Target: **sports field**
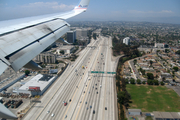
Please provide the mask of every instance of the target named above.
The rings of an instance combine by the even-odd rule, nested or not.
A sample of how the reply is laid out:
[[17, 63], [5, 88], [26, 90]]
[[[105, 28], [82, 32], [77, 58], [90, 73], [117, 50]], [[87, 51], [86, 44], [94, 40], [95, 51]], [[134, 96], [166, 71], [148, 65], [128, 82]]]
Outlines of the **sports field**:
[[130, 103], [130, 108], [135, 108], [140, 109], [144, 112], [160, 111], [173, 112], [179, 112], [180, 110], [180, 98], [176, 92], [175, 92], [171, 89], [169, 89], [164, 86], [157, 86], [139, 85], [134, 85], [128, 84], [126, 87], [127, 91], [130, 93], [132, 101], [132, 103]]

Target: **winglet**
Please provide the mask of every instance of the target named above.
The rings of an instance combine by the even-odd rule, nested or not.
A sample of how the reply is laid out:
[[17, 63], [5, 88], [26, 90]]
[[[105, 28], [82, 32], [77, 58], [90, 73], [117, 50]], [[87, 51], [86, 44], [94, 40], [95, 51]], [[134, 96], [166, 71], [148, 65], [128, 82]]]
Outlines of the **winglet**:
[[75, 7], [74, 10], [79, 10], [82, 9], [80, 10], [84, 9], [86, 11], [89, 4], [90, 0], [81, 0], [81, 1], [78, 6]]

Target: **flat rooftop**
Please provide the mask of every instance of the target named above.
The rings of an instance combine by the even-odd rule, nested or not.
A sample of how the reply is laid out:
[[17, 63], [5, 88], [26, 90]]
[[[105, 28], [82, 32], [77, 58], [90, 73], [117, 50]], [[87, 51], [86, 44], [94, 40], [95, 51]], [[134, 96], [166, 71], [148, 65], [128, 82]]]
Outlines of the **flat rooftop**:
[[153, 111], [154, 117], [157, 118], [170, 119], [180, 119], [180, 114], [177, 112], [165, 112]]
[[63, 45], [65, 46], [61, 46], [57, 49], [62, 50], [68, 50], [73, 48], [75, 46], [69, 45]]
[[41, 92], [54, 78], [53, 76], [39, 74], [37, 75], [30, 80], [18, 89], [21, 90], [28, 90], [29, 88], [29, 86], [33, 86], [40, 87]]

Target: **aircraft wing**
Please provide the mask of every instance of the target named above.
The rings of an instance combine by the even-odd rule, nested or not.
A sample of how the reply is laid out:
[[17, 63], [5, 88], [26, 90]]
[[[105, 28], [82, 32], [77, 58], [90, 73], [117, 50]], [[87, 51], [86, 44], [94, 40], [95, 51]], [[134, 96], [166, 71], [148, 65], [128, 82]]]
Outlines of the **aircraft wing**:
[[79, 14], [86, 11], [90, 0], [81, 0], [81, 1], [78, 6], [75, 7], [72, 11], [60, 14], [43, 15], [43, 16], [25, 18], [12, 20], [5, 21], [1, 21], [0, 24], [0, 66], [1, 66], [0, 70], [0, 74], [2, 74], [7, 68], [9, 66], [15, 70], [16, 71], [17, 71], [24, 66], [30, 61], [44, 50], [58, 39], [70, 29], [70, 25], [65, 21], [63, 20], [70, 18]]

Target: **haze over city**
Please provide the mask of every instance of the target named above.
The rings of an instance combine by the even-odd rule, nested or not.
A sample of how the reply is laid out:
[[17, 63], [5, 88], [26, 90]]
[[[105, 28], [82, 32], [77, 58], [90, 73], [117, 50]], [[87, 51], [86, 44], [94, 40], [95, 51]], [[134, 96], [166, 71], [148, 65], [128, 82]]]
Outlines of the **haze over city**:
[[[69, 19], [70, 21], [79, 20], [84, 21], [88, 20], [89, 21], [137, 21], [154, 22], [167, 23], [180, 24], [180, 7], [179, 9], [180, 1], [178, 0], [150, 0], [152, 1], [136, 0], [137, 1], [131, 0], [126, 1], [124, 0], [111, 0], [113, 1], [105, 0], [100, 0], [96, 1], [91, 1], [87, 12], [78, 16]], [[73, 0], [75, 1], [69, 0], [30, 0], [26, 1], [18, 0], [14, 1], [8, 0], [1, 0], [0, 3], [0, 21], [4, 20], [20, 18], [47, 14], [62, 12], [66, 11], [71, 10], [77, 5], [78, 0]]]

